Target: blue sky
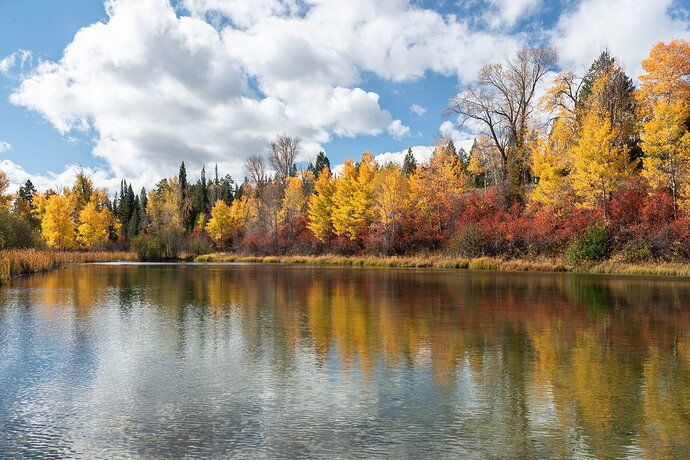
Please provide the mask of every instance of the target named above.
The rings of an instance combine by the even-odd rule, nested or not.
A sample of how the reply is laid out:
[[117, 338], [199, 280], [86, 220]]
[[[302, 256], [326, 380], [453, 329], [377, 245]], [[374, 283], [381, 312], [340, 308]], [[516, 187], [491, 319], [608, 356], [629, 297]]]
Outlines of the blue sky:
[[99, 185], [113, 187], [122, 177], [142, 186], [174, 172], [183, 158], [193, 171], [218, 162], [220, 171], [242, 176], [242, 161], [250, 154], [262, 152], [270, 139], [280, 132], [301, 136], [305, 159], [324, 148], [334, 164], [360, 156], [365, 149], [397, 159], [411, 145], [422, 159], [440, 132], [467, 146], [477, 133], [451, 128], [454, 121], [441, 114], [449, 98], [469, 82], [483, 64], [507, 58], [522, 46], [552, 44], [559, 48], [562, 67], [583, 71], [604, 45], [610, 48], [631, 76], [639, 74], [639, 63], [656, 41], [689, 37], [690, 7], [679, 0], [503, 0], [427, 1], [389, 0], [379, 2], [326, 0], [315, 4], [286, 0], [225, 1], [221, 0], [157, 0], [0, 0], [0, 168], [7, 172], [15, 187], [29, 177], [41, 188], [64, 185], [72, 179], [76, 166], [87, 167]]

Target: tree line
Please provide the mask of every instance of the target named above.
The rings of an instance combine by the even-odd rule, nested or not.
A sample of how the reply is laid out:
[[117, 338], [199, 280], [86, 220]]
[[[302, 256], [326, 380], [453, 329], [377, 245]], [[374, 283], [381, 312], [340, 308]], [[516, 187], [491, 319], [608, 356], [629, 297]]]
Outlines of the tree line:
[[690, 43], [683, 39], [655, 45], [643, 63], [638, 88], [609, 51], [603, 51], [584, 75], [558, 70], [557, 51], [552, 47], [524, 49], [507, 61], [482, 67], [474, 83], [450, 99], [446, 112], [481, 132], [470, 152], [455, 148], [451, 140], [439, 138], [430, 159], [419, 164], [409, 149], [402, 163], [378, 164], [369, 150], [357, 161], [347, 160], [335, 174], [324, 151], [311, 163], [297, 167], [301, 151], [300, 139], [283, 133], [268, 145], [266, 155], [252, 155], [245, 161], [245, 178], [240, 184], [229, 175], [207, 179], [203, 168], [198, 181], [189, 183], [184, 162], [176, 175], [137, 193], [124, 181], [112, 200], [80, 172], [72, 188], [38, 193], [28, 180], [13, 197], [5, 193], [7, 179], [0, 175], [0, 204], [7, 226], [35, 228], [35, 241], [23, 241], [0, 229], [0, 245], [45, 244], [54, 249], [96, 248], [131, 245], [145, 258], [175, 258], [178, 254], [222, 250], [263, 253], [401, 253], [439, 249], [463, 255], [557, 255], [579, 241], [595, 225], [607, 244], [601, 258], [616, 250], [628, 258], [690, 258]]

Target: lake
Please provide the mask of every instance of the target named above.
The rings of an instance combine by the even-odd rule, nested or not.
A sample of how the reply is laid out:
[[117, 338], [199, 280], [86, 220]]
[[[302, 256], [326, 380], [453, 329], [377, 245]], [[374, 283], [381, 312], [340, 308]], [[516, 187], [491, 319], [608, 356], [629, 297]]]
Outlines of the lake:
[[78, 265], [12, 282], [0, 290], [0, 456], [97, 457], [417, 457], [681, 457], [690, 452], [690, 280], [615, 276], [231, 264], [104, 264]]

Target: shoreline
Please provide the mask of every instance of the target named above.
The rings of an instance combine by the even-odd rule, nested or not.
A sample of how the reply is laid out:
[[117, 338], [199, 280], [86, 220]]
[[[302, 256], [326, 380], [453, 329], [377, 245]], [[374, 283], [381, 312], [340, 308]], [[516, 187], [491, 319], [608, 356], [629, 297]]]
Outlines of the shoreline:
[[38, 273], [53, 271], [68, 264], [111, 261], [133, 261], [138, 260], [135, 253], [125, 251], [111, 252], [104, 251], [98, 252], [79, 252], [57, 251], [30, 249], [12, 249], [10, 250], [0, 250], [0, 286], [16, 278], [28, 276]]
[[[548, 273], [568, 273], [670, 277], [690, 277], [690, 263], [624, 263], [611, 260], [572, 269], [558, 259], [536, 258], [532, 260], [520, 259], [504, 259], [495, 257], [455, 258], [439, 255], [417, 256], [347, 256], [331, 255], [309, 256], [254, 256], [225, 253], [210, 253], [193, 258], [182, 257], [176, 260], [164, 261], [168, 263], [189, 262], [202, 263], [244, 263], [328, 266], [437, 269]], [[58, 252], [29, 249], [25, 250], [0, 250], [0, 286], [14, 279], [38, 273], [52, 271], [74, 263], [120, 262], [147, 263], [139, 260], [133, 252]]]
[[213, 253], [196, 257], [191, 261], [201, 263], [214, 263], [225, 262], [316, 265], [393, 268], [425, 268], [527, 272], [543, 272], [618, 275], [638, 275], [668, 277], [690, 277], [690, 263], [655, 263], [637, 264], [607, 261], [573, 269], [562, 262], [554, 259], [527, 260], [523, 259], [505, 259], [490, 257], [466, 258], [452, 258], [440, 256], [416, 257], [392, 256], [393, 257], [323, 255], [319, 256], [249, 256], [224, 253]]

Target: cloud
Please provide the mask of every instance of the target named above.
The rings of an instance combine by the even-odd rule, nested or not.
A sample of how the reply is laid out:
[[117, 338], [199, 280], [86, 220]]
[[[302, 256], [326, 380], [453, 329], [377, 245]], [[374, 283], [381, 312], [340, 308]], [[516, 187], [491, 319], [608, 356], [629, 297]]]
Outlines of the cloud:
[[[388, 163], [397, 163], [401, 165], [403, 164], [404, 158], [408, 151], [408, 149], [403, 149], [405, 150], [394, 152], [386, 152], [375, 156], [375, 159], [379, 165], [384, 165]], [[435, 148], [431, 146], [414, 146], [410, 148], [418, 164], [424, 163], [430, 159]]]
[[0, 61], [0, 73], [6, 76], [10, 76], [15, 68], [18, 67], [21, 73], [25, 68], [31, 64], [33, 57], [32, 52], [25, 50], [18, 50], [3, 58]]
[[660, 41], [667, 41], [673, 38], [690, 38], [690, 32], [687, 19], [690, 8], [685, 8], [686, 20], [681, 15], [671, 16], [668, 9], [674, 5], [674, 0], [583, 0], [572, 10], [562, 14], [555, 28], [551, 33], [551, 41], [558, 46], [562, 64], [572, 67], [579, 71], [586, 70], [600, 52], [606, 47], [620, 60], [626, 72], [637, 77], [641, 72], [640, 61], [646, 57], [654, 44]]
[[[192, 171], [213, 163], [236, 176], [241, 176], [243, 161], [248, 155], [265, 151], [267, 143], [280, 131], [302, 137], [305, 158], [314, 154], [335, 136], [379, 135], [385, 132], [398, 139], [409, 135], [410, 129], [381, 106], [378, 94], [358, 87], [365, 72], [391, 81], [410, 81], [432, 71], [469, 81], [482, 65], [513, 53], [523, 40], [503, 33], [474, 30], [468, 20], [411, 5], [407, 0], [374, 3], [367, 0], [306, 2], [269, 0], [230, 2], [222, 0], [183, 0], [177, 4], [192, 14], [179, 17], [168, 0], [105, 0], [108, 19], [79, 30], [59, 61], [41, 61], [10, 96], [11, 102], [39, 113], [67, 138], [78, 132], [95, 135], [94, 155], [105, 160], [111, 177], [126, 178], [138, 186], [155, 182], [163, 175], [174, 174], [183, 159]], [[14, 65], [18, 57], [12, 57], [4, 66]]]
[[540, 6], [541, 0], [488, 0], [491, 7], [485, 14], [484, 18], [490, 27], [496, 28], [503, 27], [513, 27], [517, 22], [536, 10]]
[[116, 190], [119, 185], [119, 179], [110, 177], [104, 170], [95, 168], [83, 167], [71, 164], [66, 166], [64, 170], [60, 173], [48, 172], [44, 174], [31, 174], [25, 170], [19, 165], [10, 160], [0, 160], [0, 170], [7, 174], [10, 184], [9, 192], [13, 193], [17, 191], [20, 185], [24, 184], [27, 180], [31, 180], [35, 187], [39, 190], [44, 190], [51, 189], [58, 190], [64, 187], [70, 187], [73, 185], [76, 175], [80, 170], [90, 177], [96, 187], [102, 187], [112, 190]]
[[424, 107], [417, 104], [412, 104], [410, 107], [410, 112], [415, 114], [419, 116], [421, 116], [425, 114], [427, 110]]
[[455, 125], [450, 121], [446, 120], [439, 126], [439, 133], [445, 138], [453, 141], [455, 148], [459, 150], [460, 148], [464, 149], [466, 153], [469, 153], [474, 142], [476, 136], [474, 133], [470, 133], [456, 129]]
[[401, 121], [396, 119], [389, 125], [388, 130], [389, 134], [396, 139], [401, 139], [404, 137], [408, 136], [410, 132], [410, 128], [404, 125], [403, 125]]
[[[403, 164], [404, 158], [408, 151], [407, 147], [405, 150], [390, 152], [385, 152], [374, 156], [375, 161], [381, 166], [390, 163], [397, 163], [401, 165]], [[413, 146], [410, 147], [417, 162], [419, 164], [426, 162], [431, 158], [434, 148], [433, 146]], [[333, 167], [332, 170], [335, 174], [341, 174], [344, 164], [338, 164]]]
[[12, 146], [8, 143], [4, 141], [0, 140], [0, 153], [2, 153], [9, 152], [12, 148]]
[[[279, 54], [263, 53], [268, 71], [249, 67], [239, 58], [243, 45], [261, 45], [262, 39], [233, 29], [220, 32], [198, 17], [178, 17], [167, 0], [109, 0], [106, 4], [109, 20], [79, 30], [58, 62], [46, 61], [39, 64], [11, 95], [11, 102], [42, 114], [61, 133], [92, 132], [96, 134], [95, 155], [105, 159], [113, 176], [127, 178], [138, 184], [155, 182], [162, 175], [174, 174], [181, 160], [186, 160], [190, 168], [201, 168], [202, 164], [218, 163], [221, 169], [240, 176], [244, 159], [251, 154], [264, 152], [267, 144], [279, 131], [302, 137], [305, 156], [317, 152], [333, 136], [377, 135], [388, 130], [396, 136], [404, 135], [406, 127], [395, 121], [389, 112], [380, 108], [378, 94], [338, 84], [336, 80], [311, 74], [308, 67], [294, 67]], [[342, 82], [353, 83], [354, 76]]]

